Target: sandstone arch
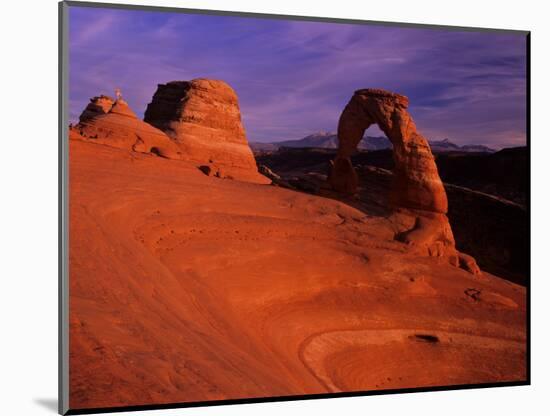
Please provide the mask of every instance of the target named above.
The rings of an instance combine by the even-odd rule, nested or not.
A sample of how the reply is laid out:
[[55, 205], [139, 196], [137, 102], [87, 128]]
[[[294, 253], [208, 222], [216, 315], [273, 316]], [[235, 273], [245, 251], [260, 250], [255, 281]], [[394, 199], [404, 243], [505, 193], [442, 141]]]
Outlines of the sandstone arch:
[[351, 164], [350, 157], [356, 149], [366, 129], [373, 124], [377, 124], [393, 144], [394, 170], [394, 184], [390, 194], [391, 200], [396, 206], [442, 213], [447, 213], [447, 198], [428, 142], [417, 130], [414, 122], [407, 110], [408, 97], [379, 89], [362, 89], [356, 91], [340, 117], [338, 128], [339, 147], [330, 181], [333, 188], [339, 192], [354, 193], [357, 187], [357, 177]]
[[456, 266], [460, 265], [473, 273], [479, 273], [479, 269], [473, 258], [456, 250], [454, 237], [447, 216], [448, 202], [444, 186], [439, 176], [435, 160], [427, 140], [417, 131], [415, 123], [407, 110], [409, 100], [405, 96], [379, 89], [363, 89], [356, 91], [340, 116], [338, 127], [339, 148], [328, 179], [332, 189], [342, 193], [353, 194], [357, 191], [358, 178], [350, 158], [361, 140], [366, 129], [373, 124], [377, 124], [393, 144], [394, 171], [393, 176], [393, 183], [389, 199], [394, 211], [390, 219], [396, 224], [397, 231], [394, 238], [412, 246], [419, 253], [446, 259]]

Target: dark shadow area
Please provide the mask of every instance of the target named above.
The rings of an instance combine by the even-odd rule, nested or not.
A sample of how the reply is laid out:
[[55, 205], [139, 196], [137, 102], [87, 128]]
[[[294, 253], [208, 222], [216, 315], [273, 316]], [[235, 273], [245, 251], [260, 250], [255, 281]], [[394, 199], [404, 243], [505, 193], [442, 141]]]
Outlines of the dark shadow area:
[[440, 176], [444, 182], [465, 187], [512, 201], [524, 206], [527, 205], [526, 185], [528, 181], [528, 147], [515, 147], [501, 150], [495, 153], [466, 153], [454, 152], [437, 154], [437, 162]]
[[[495, 153], [476, 153], [460, 152], [436, 153], [435, 158], [439, 173], [444, 183], [449, 202], [448, 216], [453, 230], [457, 249], [473, 256], [482, 269], [516, 283], [526, 285], [529, 263], [528, 242], [527, 177], [528, 173], [527, 158], [527, 148], [504, 149]], [[258, 166], [264, 165], [281, 178], [281, 185], [295, 190], [340, 200], [370, 215], [383, 216], [390, 215], [387, 198], [392, 179], [393, 162], [391, 149], [372, 151], [357, 151], [351, 159], [359, 179], [358, 195], [354, 198], [333, 193], [325, 187], [330, 162], [336, 156], [336, 149], [314, 148], [284, 148], [256, 154]]]
[[56, 398], [36, 398], [35, 397], [34, 402], [38, 404], [47, 410], [53, 413], [57, 414], [58, 410], [58, 399]]
[[157, 156], [162, 157], [160, 150], [156, 147], [151, 147], [150, 152], [152, 154]]
[[439, 343], [439, 338], [436, 336], [428, 334], [416, 334], [409, 337], [409, 338], [414, 341], [430, 343]]

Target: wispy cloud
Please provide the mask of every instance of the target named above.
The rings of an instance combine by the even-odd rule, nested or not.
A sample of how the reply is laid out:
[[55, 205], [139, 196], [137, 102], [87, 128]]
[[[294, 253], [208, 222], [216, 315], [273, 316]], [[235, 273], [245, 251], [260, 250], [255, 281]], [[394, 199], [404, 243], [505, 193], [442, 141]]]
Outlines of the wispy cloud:
[[70, 62], [71, 116], [78, 114], [92, 95], [111, 92], [119, 86], [137, 113], [143, 113], [158, 84], [172, 80], [205, 77], [223, 79], [238, 92], [244, 122], [249, 139], [255, 141], [273, 141], [302, 137], [317, 130], [335, 130], [340, 113], [355, 89], [369, 87], [386, 88], [409, 96], [413, 115], [420, 130], [429, 138], [449, 138], [458, 143], [481, 143], [497, 147], [525, 144], [526, 91], [525, 40], [519, 35], [465, 32], [312, 22], [304, 22], [234, 17], [175, 14], [156, 12], [108, 10], [72, 7], [71, 12]]
[[91, 44], [97, 39], [100, 39], [104, 36], [110, 34], [117, 19], [114, 14], [107, 13], [94, 16], [83, 24], [76, 27], [71, 26], [70, 37], [71, 35], [71, 47], [78, 47]]

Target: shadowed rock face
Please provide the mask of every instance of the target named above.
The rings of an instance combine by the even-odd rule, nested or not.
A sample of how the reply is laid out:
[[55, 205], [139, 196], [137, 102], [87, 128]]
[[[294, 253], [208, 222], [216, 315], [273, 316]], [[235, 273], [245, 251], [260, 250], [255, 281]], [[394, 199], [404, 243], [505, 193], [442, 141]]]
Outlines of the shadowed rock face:
[[162, 130], [176, 142], [188, 158], [207, 166], [219, 176], [224, 177], [254, 176], [260, 178], [252, 152], [248, 144], [241, 119], [237, 95], [229, 85], [222, 81], [203, 79], [197, 79], [190, 81], [173, 81], [166, 84], [159, 84], [151, 102], [146, 109], [144, 120]]
[[177, 144], [173, 142], [165, 133], [139, 119], [125, 101], [121, 97], [115, 101], [106, 96], [99, 96], [91, 99], [89, 104], [80, 116], [80, 122], [70, 130], [71, 138], [85, 140], [105, 145], [142, 153], [148, 153], [172, 159], [182, 159], [182, 153]]
[[328, 180], [332, 188], [340, 193], [355, 194], [359, 185], [357, 175], [349, 157], [355, 152], [367, 128], [376, 123], [393, 144], [394, 171], [393, 180], [389, 199], [394, 209], [392, 221], [405, 229], [396, 233], [396, 239], [417, 247], [419, 252], [431, 256], [447, 258], [449, 262], [477, 274], [479, 270], [474, 259], [456, 250], [454, 237], [447, 217], [448, 203], [444, 187], [438, 173], [434, 158], [427, 140], [417, 131], [415, 123], [407, 110], [409, 102], [407, 97], [380, 89], [362, 89], [355, 92], [340, 117], [338, 128], [338, 136], [339, 144], [337, 156], [333, 162]]

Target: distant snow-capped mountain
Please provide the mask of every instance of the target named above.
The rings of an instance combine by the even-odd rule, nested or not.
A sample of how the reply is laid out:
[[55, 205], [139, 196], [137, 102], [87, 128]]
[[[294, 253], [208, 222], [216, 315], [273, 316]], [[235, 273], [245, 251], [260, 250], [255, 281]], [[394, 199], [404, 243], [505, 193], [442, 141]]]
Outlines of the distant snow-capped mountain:
[[[338, 148], [338, 141], [337, 134], [333, 132], [319, 132], [307, 136], [301, 139], [267, 143], [251, 142], [250, 145], [253, 151], [274, 151], [281, 147], [302, 148], [306, 148], [310, 147], [321, 148], [334, 149]], [[365, 136], [358, 146], [360, 149], [379, 150], [391, 148], [391, 142], [385, 137], [381, 136], [379, 137]]]
[[432, 151], [437, 152], [449, 152], [454, 151], [469, 152], [490, 153], [494, 153], [496, 150], [483, 145], [466, 145], [460, 146], [452, 142], [448, 139], [441, 140], [437, 140], [429, 141]]
[[[322, 131], [307, 136], [301, 139], [267, 143], [251, 142], [250, 145], [253, 151], [258, 152], [275, 151], [282, 147], [299, 148], [306, 148], [311, 147], [318, 148], [335, 149], [339, 146], [336, 132], [328, 132]], [[468, 145], [460, 146], [447, 139], [442, 140], [437, 140], [429, 141], [432, 151], [439, 153], [458, 151], [465, 152], [470, 152], [493, 153], [495, 150], [483, 145]], [[384, 136], [365, 136], [357, 147], [362, 150], [380, 150], [392, 148], [391, 142]]]
[[315, 133], [307, 136], [301, 139], [294, 140], [290, 140], [274, 143], [272, 143], [280, 146], [278, 147], [309, 147], [328, 148], [332, 148], [336, 149], [338, 146], [338, 139], [336, 133], [330, 132], [322, 132]]

